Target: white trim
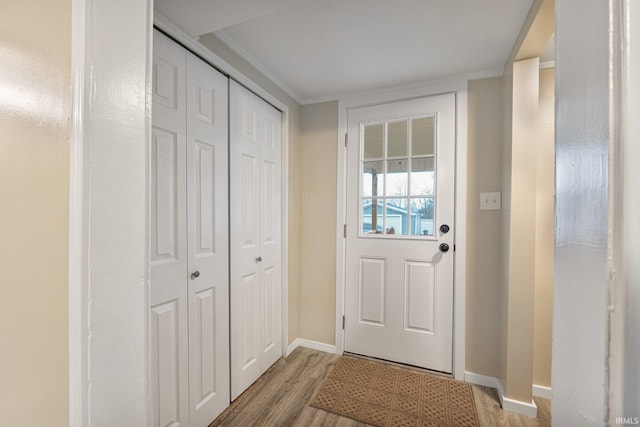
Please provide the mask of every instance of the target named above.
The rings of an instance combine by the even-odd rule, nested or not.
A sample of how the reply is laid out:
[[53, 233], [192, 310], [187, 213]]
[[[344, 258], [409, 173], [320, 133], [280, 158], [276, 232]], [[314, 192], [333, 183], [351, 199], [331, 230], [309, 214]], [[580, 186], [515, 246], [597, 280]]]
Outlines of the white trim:
[[495, 77], [501, 77], [503, 74], [503, 67], [491, 69], [441, 78], [434, 78], [398, 85], [387, 87], [334, 94], [323, 96], [303, 99], [302, 105], [331, 101], [364, 98], [384, 94], [393, 94], [399, 91], [415, 91], [419, 92], [428, 87], [436, 87], [440, 85], [446, 85], [454, 81], [465, 81], [490, 78]]
[[466, 259], [466, 228], [467, 134], [467, 80], [452, 80], [445, 82], [440, 82], [434, 85], [420, 88], [401, 89], [391, 92], [382, 92], [361, 97], [339, 100], [338, 121], [338, 162], [337, 166], [336, 255], [336, 305], [335, 332], [336, 352], [341, 355], [344, 350], [344, 332], [342, 328], [342, 317], [345, 312], [344, 302], [345, 284], [345, 240], [343, 236], [343, 226], [346, 222], [346, 148], [344, 142], [344, 137], [347, 130], [347, 113], [349, 109], [451, 92], [456, 93], [456, 189], [455, 238], [456, 250], [454, 254], [454, 303], [453, 372], [456, 379], [461, 380], [465, 374], [465, 341]]
[[553, 59], [552, 61], [548, 61], [542, 62], [539, 63], [539, 69], [542, 69], [555, 68], [555, 62]]
[[345, 144], [345, 140], [347, 131], [347, 104], [343, 101], [339, 101], [338, 112], [337, 158], [336, 203], [336, 297], [335, 324], [335, 333], [336, 353], [341, 355], [344, 351], [344, 330], [342, 326], [345, 309], [344, 299], [345, 287], [346, 263], [346, 239], [344, 235], [344, 229], [346, 222], [346, 159], [347, 149]]
[[532, 388], [532, 392], [533, 396], [548, 399], [552, 399], [552, 388], [550, 387], [533, 384]]
[[333, 354], [336, 353], [336, 346], [328, 344], [306, 339], [300, 338], [296, 338], [288, 347], [286, 355], [287, 356], [293, 352], [296, 348], [300, 347], [304, 347]]
[[505, 396], [504, 389], [500, 379], [470, 372], [465, 372], [464, 377], [464, 381], [473, 384], [492, 388], [496, 389], [502, 406], [503, 410], [520, 414], [535, 418], [537, 415], [537, 406], [533, 400], [529, 403], [512, 399]]
[[468, 108], [467, 104], [468, 92], [468, 81], [464, 81], [463, 86], [456, 93], [456, 133], [455, 202], [455, 231], [454, 274], [454, 334], [453, 338], [454, 370], [454, 377], [458, 380], [462, 380], [465, 374], [466, 336], [466, 253], [467, 181], [467, 168]]
[[282, 326], [282, 354], [286, 357], [288, 354], [288, 312], [288, 295], [289, 277], [288, 273], [289, 263], [289, 246], [288, 242], [289, 234], [289, 214], [288, 210], [289, 204], [289, 117], [288, 108], [281, 113], [282, 123], [282, 130], [281, 134], [282, 140], [281, 151], [281, 211], [281, 282]]
[[[281, 166], [282, 213], [281, 218], [282, 222], [281, 245], [282, 263], [281, 267], [282, 289], [282, 352], [284, 356], [288, 355], [288, 295], [289, 279], [288, 275], [289, 261], [289, 247], [288, 243], [289, 231], [289, 136], [289, 124], [290, 118], [289, 107], [284, 103], [240, 72], [201, 43], [196, 38], [192, 37], [156, 10], [154, 14], [154, 24], [193, 51], [214, 65], [239, 83], [258, 95], [282, 112], [282, 143]], [[259, 71], [264, 72], [261, 68]]]
[[304, 104], [303, 99], [292, 87], [278, 77], [266, 66], [261, 62], [252, 54], [242, 47], [223, 30], [219, 30], [214, 33], [217, 38], [225, 45], [254, 67], [288, 95], [300, 104]]
[[87, 314], [87, 295], [82, 285], [89, 280], [86, 268], [88, 252], [88, 242], [84, 235], [86, 217], [84, 212], [85, 198], [85, 187], [84, 150], [84, 111], [86, 16], [86, 2], [82, 0], [72, 0], [72, 106], [70, 152], [69, 201], [69, 257], [68, 312], [69, 354], [68, 358], [69, 380], [69, 427], [80, 427], [88, 425], [88, 394], [86, 340], [88, 335]]
[[504, 396], [504, 392], [501, 387], [498, 391], [500, 396], [502, 407], [505, 411], [513, 412], [530, 417], [535, 418], [537, 417], [537, 406], [533, 400], [529, 403], [516, 400], [508, 398]]
[[466, 371], [464, 377], [464, 381], [473, 384], [493, 388], [497, 390], [502, 389], [501, 380], [495, 377], [487, 376]]

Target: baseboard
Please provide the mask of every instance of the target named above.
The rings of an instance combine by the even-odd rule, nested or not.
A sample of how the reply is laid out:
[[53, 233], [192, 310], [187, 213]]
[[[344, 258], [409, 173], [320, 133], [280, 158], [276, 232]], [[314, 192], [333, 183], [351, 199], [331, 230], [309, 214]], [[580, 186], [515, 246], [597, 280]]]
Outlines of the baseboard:
[[508, 398], [504, 396], [504, 391], [499, 389], [499, 392], [503, 409], [506, 411], [517, 413], [531, 417], [536, 419], [537, 413], [537, 406], [533, 400], [529, 403]]
[[503, 386], [499, 378], [493, 377], [478, 374], [470, 372], [465, 372], [465, 381], [474, 384], [494, 388], [497, 390], [501, 405], [504, 410], [524, 415], [535, 418], [537, 415], [537, 405], [532, 401], [529, 403], [508, 398], [505, 395]]
[[533, 396], [547, 399], [551, 399], [552, 397], [552, 388], [550, 387], [542, 386], [534, 384], [532, 388], [532, 390]]
[[288, 354], [291, 354], [296, 348], [300, 347], [304, 347], [313, 349], [329, 353], [336, 353], [336, 349], [335, 345], [332, 345], [311, 340], [300, 338], [296, 338], [288, 347]]

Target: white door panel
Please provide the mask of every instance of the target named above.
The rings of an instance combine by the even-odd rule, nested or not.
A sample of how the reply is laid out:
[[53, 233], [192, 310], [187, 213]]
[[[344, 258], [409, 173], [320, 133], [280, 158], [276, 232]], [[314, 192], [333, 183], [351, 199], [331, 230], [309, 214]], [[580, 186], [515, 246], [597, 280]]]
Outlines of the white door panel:
[[[189, 301], [189, 358], [191, 427], [207, 426], [228, 406], [230, 399], [229, 391], [228, 266], [228, 146], [227, 79], [195, 56], [187, 53], [187, 165], [189, 277], [188, 283]], [[190, 276], [197, 270], [199, 277]]]
[[230, 145], [231, 257], [231, 395], [234, 400], [282, 355], [281, 290], [281, 116], [278, 111], [242, 87], [232, 82], [230, 96]]
[[261, 209], [261, 229], [262, 261], [260, 265], [262, 269], [262, 317], [261, 321], [262, 329], [261, 348], [262, 352], [261, 371], [264, 372], [282, 356], [282, 302], [281, 290], [282, 276], [281, 267], [282, 263], [281, 254], [281, 113], [262, 100], [261, 105], [261, 117], [263, 128], [261, 155], [262, 163], [261, 192], [262, 196]]
[[152, 353], [152, 370], [154, 374], [152, 378], [153, 396], [154, 402], [153, 425], [163, 426], [172, 425], [188, 425], [184, 404], [184, 391], [181, 387], [181, 381], [183, 377], [180, 348], [182, 344], [181, 335], [178, 302], [174, 300], [163, 304], [156, 305], [151, 308], [151, 317], [150, 322], [152, 342], [154, 346]]
[[230, 224], [231, 242], [231, 371], [231, 396], [233, 400], [261, 375], [260, 352], [260, 330], [261, 276], [259, 259], [260, 253], [259, 207], [260, 203], [259, 177], [260, 147], [259, 125], [260, 105], [259, 100], [254, 95], [232, 82], [230, 92], [230, 196], [231, 220]]
[[[444, 372], [452, 372], [454, 207], [455, 99], [454, 94], [441, 95], [350, 110], [348, 117], [348, 158], [345, 324], [345, 351], [352, 352], [423, 367]], [[440, 232], [439, 227], [445, 223], [451, 228], [448, 232]], [[450, 247], [449, 252], [442, 252], [439, 246], [444, 243]]]
[[150, 316], [152, 420], [152, 426], [189, 426], [188, 358], [188, 339], [187, 314], [188, 296], [186, 282], [188, 264], [187, 243], [186, 190], [186, 111], [185, 104], [186, 51], [156, 32], [154, 37], [153, 78], [153, 121], [150, 163], [151, 183], [150, 276]]
[[228, 204], [228, 150], [227, 79], [219, 73], [155, 30], [154, 37], [152, 141], [150, 159], [151, 205], [151, 265], [150, 298], [152, 426], [208, 426], [230, 403], [229, 381]]

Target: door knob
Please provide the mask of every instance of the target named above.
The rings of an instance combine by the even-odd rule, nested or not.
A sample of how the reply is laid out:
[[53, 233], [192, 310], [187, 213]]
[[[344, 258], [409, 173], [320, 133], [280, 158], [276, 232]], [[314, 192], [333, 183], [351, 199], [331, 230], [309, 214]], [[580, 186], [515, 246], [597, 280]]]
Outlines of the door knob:
[[196, 271], [191, 274], [191, 279], [193, 280], [199, 277], [200, 276], [200, 272], [198, 271]]
[[449, 251], [449, 245], [445, 243], [443, 243], [439, 245], [439, 248], [441, 252], [445, 252], [445, 253]]
[[260, 256], [256, 258], [256, 263], [260, 263], [262, 261], [262, 257]]
[[442, 224], [439, 229], [440, 229], [441, 233], [445, 234], [449, 232], [450, 228], [447, 224]]

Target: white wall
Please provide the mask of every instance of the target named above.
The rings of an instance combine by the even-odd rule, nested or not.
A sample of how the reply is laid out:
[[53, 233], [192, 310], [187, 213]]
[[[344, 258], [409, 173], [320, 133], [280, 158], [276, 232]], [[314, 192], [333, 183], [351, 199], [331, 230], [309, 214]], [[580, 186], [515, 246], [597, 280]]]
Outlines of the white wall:
[[148, 351], [147, 210], [147, 159], [150, 118], [149, 63], [151, 51], [151, 11], [147, 0], [98, 0], [91, 2], [75, 0], [73, 36], [74, 106], [74, 122], [83, 124], [74, 128], [71, 147], [70, 276], [70, 424], [77, 427], [98, 426], [145, 426], [147, 421], [148, 401]]
[[640, 230], [640, 200], [638, 189], [640, 178], [640, 122], [637, 118], [640, 113], [640, 83], [637, 78], [640, 71], [640, 4], [635, 1], [617, 2], [618, 10], [626, 19], [614, 22], [614, 27], [628, 51], [618, 50], [613, 59], [617, 65], [613, 83], [620, 91], [620, 99], [614, 105], [621, 129], [613, 137], [612, 163], [616, 169], [612, 175], [613, 195], [613, 227], [611, 271], [611, 321], [610, 388], [609, 392], [610, 404], [609, 421], [611, 425], [620, 424], [620, 417], [634, 421], [640, 417], [640, 337], [637, 330], [640, 323]]
[[607, 302], [607, 262], [609, 127], [609, 86], [608, 63], [609, 18], [608, 3], [601, 0], [556, 0], [556, 237], [552, 382], [553, 390], [552, 419], [556, 426], [599, 426], [605, 424], [607, 404]]
[[629, 45], [628, 60], [625, 70], [627, 97], [625, 101], [626, 112], [624, 136], [624, 157], [623, 171], [625, 207], [624, 212], [625, 269], [626, 283], [626, 307], [624, 367], [624, 406], [622, 414], [612, 414], [613, 416], [640, 417], [640, 335], [637, 330], [640, 323], [640, 255], [640, 195], [637, 188], [640, 181], [640, 116], [640, 80], [636, 77], [640, 76], [640, 2], [631, 0], [627, 2], [628, 22], [633, 24], [628, 28]]

